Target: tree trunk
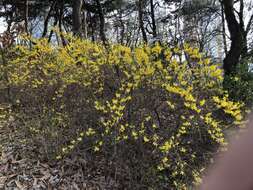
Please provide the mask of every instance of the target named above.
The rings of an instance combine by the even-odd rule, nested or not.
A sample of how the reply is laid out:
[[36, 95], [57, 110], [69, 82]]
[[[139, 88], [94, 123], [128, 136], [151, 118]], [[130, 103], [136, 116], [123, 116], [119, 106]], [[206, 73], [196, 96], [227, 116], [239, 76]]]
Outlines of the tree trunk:
[[105, 20], [103, 10], [101, 5], [100, 0], [96, 0], [98, 14], [100, 22], [100, 31], [99, 29], [100, 33], [100, 37], [104, 45], [108, 44], [107, 43], [107, 41], [105, 33]]
[[72, 7], [73, 9], [72, 14], [73, 24], [72, 28], [73, 26], [73, 31], [74, 35], [80, 36], [81, 38], [82, 34], [82, 25], [81, 12], [83, 0], [74, 0], [73, 3]]
[[226, 56], [228, 52], [227, 47], [226, 32], [225, 22], [224, 11], [224, 6], [222, 2], [221, 3], [221, 9], [222, 23], [222, 34], [224, 48], [225, 54]]
[[243, 47], [243, 33], [241, 30], [240, 24], [238, 22], [234, 13], [234, 6], [233, 8], [234, 1], [232, 0], [223, 0], [224, 10], [225, 16], [227, 23], [228, 29], [230, 33], [231, 40], [231, 44], [230, 49], [224, 60], [224, 64], [223, 66], [225, 74], [225, 75], [229, 75], [235, 72], [236, 67], [239, 62]]
[[153, 37], [156, 38], [157, 36], [156, 22], [155, 17], [154, 7], [154, 3], [153, 0], [150, 0], [151, 15], [152, 25], [152, 29]]
[[42, 32], [42, 37], [45, 37], [47, 35], [48, 29], [49, 20], [51, 16], [51, 14], [55, 7], [57, 1], [55, 1], [57, 0], [53, 1], [47, 14], [45, 18], [44, 25], [43, 34]]
[[24, 1], [25, 5], [25, 12], [24, 10], [25, 14], [24, 15], [25, 29], [26, 34], [30, 33], [29, 32], [28, 27], [28, 18], [29, 14], [28, 10], [29, 12], [29, 7], [28, 0], [26, 0]]
[[125, 27], [124, 22], [122, 18], [122, 10], [120, 10], [120, 15], [119, 20], [121, 29], [120, 30], [120, 44], [124, 45], [122, 44], [124, 44], [125, 31]]
[[143, 2], [144, 4], [143, 0], [139, 0], [138, 3], [138, 8], [139, 22], [139, 26], [141, 30], [143, 39], [143, 40], [146, 44], [148, 40], [147, 41], [147, 37], [144, 25], [143, 18]]
[[92, 41], [94, 42], [95, 40], [95, 32], [93, 18], [90, 11], [87, 11], [87, 25], [88, 23], [87, 32], [87, 37], [88, 35], [90, 36]]
[[87, 19], [87, 12], [85, 11], [83, 11], [83, 19], [82, 23], [83, 31], [83, 36], [86, 40], [88, 38], [88, 34]]
[[64, 15], [64, 2], [62, 1], [60, 6], [59, 15], [59, 19], [58, 17], [59, 21], [59, 27], [60, 35], [63, 47], [64, 46], [68, 45], [67, 44], [63, 34], [62, 28], [62, 24]]

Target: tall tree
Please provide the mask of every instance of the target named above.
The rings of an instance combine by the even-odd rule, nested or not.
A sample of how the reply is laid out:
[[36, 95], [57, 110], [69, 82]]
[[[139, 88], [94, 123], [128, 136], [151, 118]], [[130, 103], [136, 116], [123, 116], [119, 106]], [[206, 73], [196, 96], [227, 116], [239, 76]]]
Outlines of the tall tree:
[[[224, 66], [225, 74], [231, 74], [231, 72], [235, 71], [236, 64], [237, 65], [240, 61], [240, 59], [243, 59], [248, 57], [248, 44], [247, 39], [253, 23], [253, 13], [250, 14], [248, 23], [245, 23], [245, 17], [244, 13], [245, 5], [245, 1], [241, 0], [239, 0], [239, 2], [240, 6], [239, 11], [233, 11], [235, 10], [234, 5], [235, 1], [233, 0], [223, 0], [224, 10], [227, 23], [230, 35], [231, 40], [231, 44], [230, 49], [224, 60]], [[235, 13], [238, 14], [238, 21], [235, 14]]]
[[225, 20], [224, 11], [224, 7], [222, 2], [220, 2], [221, 7], [221, 11], [222, 23], [222, 33], [223, 43], [225, 55], [227, 55], [228, 49], [227, 51], [227, 46], [226, 33]]
[[227, 23], [228, 29], [230, 34], [231, 42], [230, 50], [228, 52], [223, 62], [224, 62], [223, 66], [225, 74], [225, 75], [229, 75], [233, 73], [234, 72], [236, 67], [239, 62], [241, 54], [242, 54], [243, 46], [243, 32], [239, 23], [236, 18], [236, 16], [234, 10], [234, 0], [223, 0], [224, 10], [225, 16]]
[[97, 10], [99, 18], [99, 23], [100, 23], [99, 27], [100, 37], [103, 43], [106, 44], [107, 42], [106, 36], [105, 33], [105, 20], [102, 6], [100, 2], [100, 0], [96, 0]]
[[29, 11], [29, 7], [28, 0], [25, 0], [24, 3], [24, 21], [25, 25], [24, 29], [25, 27], [25, 31], [28, 35], [29, 32], [28, 27], [28, 23]]
[[151, 15], [152, 25], [152, 29], [153, 37], [156, 38], [157, 36], [157, 29], [156, 25], [155, 12], [154, 1], [152, 0], [150, 0], [150, 5]]
[[73, 32], [75, 35], [82, 36], [82, 8], [83, 0], [74, 0], [73, 3], [72, 12], [73, 26], [72, 26], [73, 28]]
[[52, 13], [55, 9], [55, 8], [57, 1], [58, 0], [54, 0], [54, 2], [53, 0], [48, 11], [46, 14], [44, 21], [44, 25], [42, 35], [42, 37], [45, 37], [47, 35], [48, 29], [49, 21], [52, 15]]
[[139, 26], [141, 30], [142, 34], [142, 35], [143, 40], [146, 44], [147, 42], [148, 41], [146, 32], [143, 19], [144, 2], [144, 1], [145, 0], [139, 0], [138, 3], [138, 12]]

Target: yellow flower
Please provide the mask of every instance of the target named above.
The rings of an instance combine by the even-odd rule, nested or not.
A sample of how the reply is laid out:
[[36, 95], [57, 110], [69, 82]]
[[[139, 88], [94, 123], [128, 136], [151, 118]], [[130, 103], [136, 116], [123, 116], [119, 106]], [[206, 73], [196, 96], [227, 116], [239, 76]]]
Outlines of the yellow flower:
[[165, 156], [162, 160], [162, 161], [165, 165], [167, 163], [169, 159], [166, 157]]
[[203, 106], [204, 105], [206, 101], [204, 99], [200, 101], [200, 106]]
[[143, 139], [144, 141], [145, 142], [149, 142], [150, 141], [145, 135]]
[[98, 146], [95, 146], [94, 149], [95, 152], [98, 152], [100, 150]]
[[120, 127], [120, 132], [124, 132], [125, 131], [125, 127], [126, 126], [122, 125]]
[[168, 152], [170, 150], [172, 146], [172, 142], [166, 141], [161, 147], [160, 145], [160, 150], [163, 152]]
[[132, 131], [132, 135], [135, 139], [138, 135], [135, 131]]
[[86, 130], [86, 135], [89, 136], [91, 136], [95, 134], [95, 133], [94, 129], [90, 128], [88, 128], [87, 132]]

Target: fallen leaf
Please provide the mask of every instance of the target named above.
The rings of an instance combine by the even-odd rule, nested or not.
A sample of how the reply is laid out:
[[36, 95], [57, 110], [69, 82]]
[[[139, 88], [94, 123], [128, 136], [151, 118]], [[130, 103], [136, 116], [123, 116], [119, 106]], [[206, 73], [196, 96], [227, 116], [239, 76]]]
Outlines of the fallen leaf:
[[0, 177], [0, 189], [3, 189], [5, 185], [6, 180], [7, 182], [7, 177]]

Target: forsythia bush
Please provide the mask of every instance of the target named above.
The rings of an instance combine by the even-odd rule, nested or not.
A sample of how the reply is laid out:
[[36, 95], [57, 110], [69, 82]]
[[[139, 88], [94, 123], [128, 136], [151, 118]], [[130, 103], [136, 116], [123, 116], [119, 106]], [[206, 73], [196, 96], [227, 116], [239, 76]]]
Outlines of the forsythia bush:
[[39, 154], [45, 156], [49, 159], [61, 159], [81, 149], [84, 156], [91, 155], [93, 160], [98, 159], [97, 166], [104, 175], [111, 175], [125, 189], [186, 189], [195, 183], [199, 183], [201, 172], [219, 146], [224, 147], [226, 142], [224, 133], [228, 125], [239, 123], [242, 119], [241, 104], [230, 101], [227, 94], [222, 90], [223, 74], [219, 66], [211, 63], [210, 59], [204, 57], [198, 50], [185, 45], [171, 48], [158, 43], [154, 45], [143, 45], [133, 49], [121, 45], [113, 44], [106, 47], [99, 44], [66, 35], [67, 46], [60, 46], [49, 44], [46, 39], [37, 40], [32, 39], [34, 45], [16, 45], [12, 53], [12, 57], [7, 66], [0, 69], [8, 75], [8, 84], [11, 88], [13, 103], [12, 114], [18, 124], [17, 131], [23, 135], [22, 143], [36, 146]]

